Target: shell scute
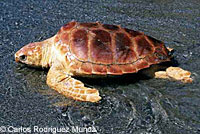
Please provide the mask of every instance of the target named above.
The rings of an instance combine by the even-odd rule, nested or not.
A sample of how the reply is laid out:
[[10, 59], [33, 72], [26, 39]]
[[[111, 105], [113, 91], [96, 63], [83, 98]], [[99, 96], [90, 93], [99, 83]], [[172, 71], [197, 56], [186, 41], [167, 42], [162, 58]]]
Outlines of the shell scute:
[[150, 36], [146, 36], [147, 39], [148, 37], [148, 41], [149, 40], [153, 43], [155, 47], [160, 46], [160, 44], [163, 44], [163, 42], [154, 38]]
[[[70, 62], [70, 68], [72, 71], [73, 72], [77, 72], [79, 69], [81, 65], [81, 63], [79, 62]], [[68, 60], [67, 57], [66, 60]]]
[[144, 59], [140, 59], [142, 60], [138, 60], [135, 64], [134, 62], [134, 66], [136, 66], [137, 70], [138, 70], [149, 67], [149, 66], [148, 62]]
[[95, 74], [100, 74], [104, 75], [107, 74], [107, 66], [95, 64], [93, 64], [92, 67], [93, 67], [92, 72]]
[[135, 41], [137, 45], [137, 51], [138, 55], [142, 58], [148, 55], [153, 53], [154, 50], [153, 49], [154, 47], [146, 40], [144, 36], [139, 36], [135, 38]]
[[71, 50], [79, 59], [84, 60], [88, 60], [88, 42], [87, 31], [83, 29], [78, 29], [80, 30], [75, 30], [73, 33], [72, 37]]
[[103, 30], [94, 30], [91, 32], [93, 32], [95, 36], [93, 38], [90, 45], [91, 51], [90, 49], [91, 53], [91, 61], [97, 63], [111, 64], [113, 60], [113, 57], [111, 45], [111, 37], [109, 33]]
[[126, 64], [128, 65], [120, 65], [120, 66], [122, 69], [123, 73], [128, 73], [137, 72], [137, 69], [135, 65], [131, 64]]
[[150, 64], [155, 64], [159, 62], [159, 60], [155, 55], [152, 55], [145, 57], [146, 61]]
[[113, 31], [118, 30], [119, 30], [119, 27], [116, 25], [105, 24], [101, 25], [106, 29], [111, 30], [115, 30]]
[[134, 51], [134, 50], [133, 46], [134, 47], [130, 39], [126, 34], [122, 33], [116, 33], [115, 37], [116, 55], [116, 62], [119, 63], [130, 63], [135, 61], [136, 59], [136, 55]]
[[165, 48], [156, 48], [155, 53], [155, 55], [158, 59], [163, 60], [167, 60], [169, 58], [168, 54], [168, 50]]
[[73, 28], [76, 24], [77, 23], [73, 21], [71, 22], [70, 22], [66, 24], [62, 27], [63, 31], [67, 31]]
[[86, 74], [91, 74], [92, 72], [92, 64], [88, 63], [82, 63], [81, 68], [80, 68], [82, 72], [84, 72]]
[[131, 37], [135, 37], [139, 35], [142, 35], [143, 33], [129, 29], [125, 28], [124, 29]]
[[122, 68], [118, 65], [111, 65], [107, 66], [108, 68], [108, 73], [107, 71], [108, 74], [119, 75], [123, 73]]
[[91, 28], [98, 27], [98, 23], [80, 23], [80, 26], [87, 27], [87, 28]]

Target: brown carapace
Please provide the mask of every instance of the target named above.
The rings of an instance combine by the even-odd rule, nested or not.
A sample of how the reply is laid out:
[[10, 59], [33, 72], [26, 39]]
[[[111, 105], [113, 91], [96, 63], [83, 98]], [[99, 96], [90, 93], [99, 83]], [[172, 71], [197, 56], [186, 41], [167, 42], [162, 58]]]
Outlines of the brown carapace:
[[105, 74], [120, 75], [126, 73], [132, 73], [136, 72], [141, 69], [149, 67], [152, 64], [156, 64], [162, 62], [169, 61], [170, 57], [168, 54], [168, 49], [164, 45], [164, 43], [149, 36], [144, 35], [144, 33], [120, 27], [120, 26], [104, 24], [96, 23], [84, 23], [70, 22], [62, 27], [58, 33], [56, 37], [56, 42], [61, 41], [63, 45], [60, 48], [61, 52], [65, 54], [68, 52], [76, 59], [76, 64], [70, 67], [75, 73], [86, 74], [94, 74], [107, 75]]
[[14, 55], [17, 62], [20, 62], [34, 66], [50, 67], [47, 77], [47, 84], [54, 89], [66, 96], [76, 100], [85, 101], [96, 102], [101, 99], [98, 90], [85, 87], [81, 81], [72, 78], [72, 76], [79, 75], [120, 75], [128, 73], [134, 73], [140, 70], [148, 67], [153, 64], [157, 64], [163, 62], [170, 61], [169, 50], [165, 47], [164, 43], [156, 39], [146, 35], [144, 33], [132, 30], [116, 25], [102, 24], [98, 22], [94, 23], [86, 23], [70, 22], [62, 27], [55, 36], [44, 41], [29, 44], [21, 49]]

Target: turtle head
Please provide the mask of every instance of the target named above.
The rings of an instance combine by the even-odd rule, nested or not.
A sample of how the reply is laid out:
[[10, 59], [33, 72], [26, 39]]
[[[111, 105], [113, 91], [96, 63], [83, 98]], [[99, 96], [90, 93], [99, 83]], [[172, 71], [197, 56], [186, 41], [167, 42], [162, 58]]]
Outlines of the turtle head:
[[40, 42], [36, 42], [34, 43], [30, 43], [27, 45], [23, 47], [18, 51], [15, 54], [15, 61], [18, 62], [32, 66], [37, 67], [42, 66], [41, 62], [42, 60], [42, 49], [43, 45], [41, 44], [44, 44]]

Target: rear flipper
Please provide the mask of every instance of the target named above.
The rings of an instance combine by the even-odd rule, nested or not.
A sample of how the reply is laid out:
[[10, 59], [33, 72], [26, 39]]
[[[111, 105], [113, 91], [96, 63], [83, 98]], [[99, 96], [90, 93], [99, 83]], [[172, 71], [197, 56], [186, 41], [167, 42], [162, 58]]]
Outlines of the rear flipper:
[[167, 71], [161, 71], [155, 72], [155, 78], [160, 78], [169, 79], [176, 80], [180, 81], [184, 83], [190, 83], [194, 80], [193, 79], [189, 77], [191, 77], [191, 72], [184, 70], [178, 67], [170, 67], [165, 70]]
[[83, 101], [96, 102], [100, 100], [101, 98], [99, 95], [99, 94], [98, 90], [90, 88], [85, 87], [83, 83], [80, 81], [73, 78], [67, 74], [64, 70], [64, 69], [59, 66], [52, 66], [49, 71], [47, 77], [47, 83], [49, 86], [67, 97], [73, 98], [75, 100]]

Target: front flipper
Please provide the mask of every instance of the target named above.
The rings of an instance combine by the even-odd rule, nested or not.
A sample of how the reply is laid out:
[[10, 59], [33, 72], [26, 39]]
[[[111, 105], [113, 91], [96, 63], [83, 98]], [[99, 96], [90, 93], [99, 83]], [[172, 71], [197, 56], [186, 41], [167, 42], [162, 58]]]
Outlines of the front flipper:
[[47, 77], [47, 83], [49, 86], [67, 97], [68, 97], [72, 98], [76, 100], [83, 101], [96, 102], [100, 100], [101, 98], [99, 95], [99, 94], [98, 90], [90, 88], [85, 87], [83, 83], [80, 81], [73, 78], [65, 72], [67, 72], [60, 66], [52, 66], [49, 71]]

